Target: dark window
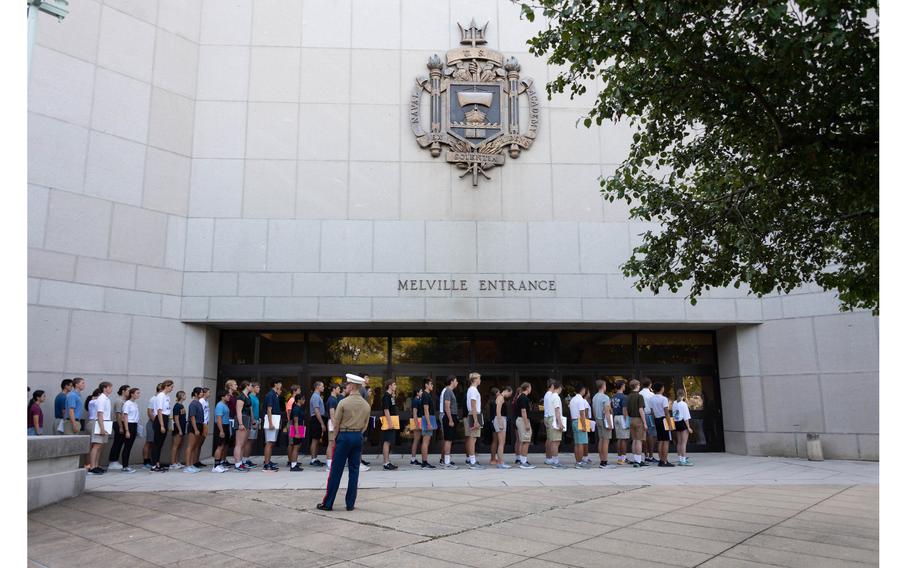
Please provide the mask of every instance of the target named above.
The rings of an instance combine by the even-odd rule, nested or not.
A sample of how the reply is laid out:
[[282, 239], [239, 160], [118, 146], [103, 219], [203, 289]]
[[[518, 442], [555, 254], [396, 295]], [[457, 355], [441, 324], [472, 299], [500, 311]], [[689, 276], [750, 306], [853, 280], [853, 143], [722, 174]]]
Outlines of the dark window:
[[640, 363], [645, 364], [714, 364], [714, 354], [713, 335], [706, 333], [638, 333], [638, 344]]
[[363, 364], [387, 364], [387, 336], [347, 336], [322, 332], [309, 334], [308, 353], [309, 363], [358, 365]]
[[563, 332], [558, 335], [560, 364], [633, 364], [632, 334], [627, 333], [575, 332]]
[[392, 364], [468, 364], [470, 359], [470, 337], [441, 333], [430, 335], [420, 336], [392, 337]]
[[221, 363], [231, 365], [245, 365], [254, 363], [255, 342], [256, 334], [247, 332], [223, 332], [222, 336]]
[[265, 364], [302, 363], [304, 356], [304, 332], [262, 332], [260, 336], [260, 347], [259, 362]]
[[475, 345], [475, 359], [478, 364], [528, 364], [551, 363], [553, 359], [551, 334], [546, 332], [538, 333], [504, 332], [496, 332], [492, 333], [479, 333], [476, 338]]

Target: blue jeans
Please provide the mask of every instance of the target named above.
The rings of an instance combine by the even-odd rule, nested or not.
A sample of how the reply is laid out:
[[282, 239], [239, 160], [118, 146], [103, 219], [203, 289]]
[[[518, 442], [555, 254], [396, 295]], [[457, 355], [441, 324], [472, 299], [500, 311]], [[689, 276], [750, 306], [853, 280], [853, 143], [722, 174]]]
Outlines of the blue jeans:
[[322, 504], [332, 509], [345, 465], [347, 464], [349, 478], [345, 500], [347, 509], [353, 508], [356, 501], [363, 442], [362, 434], [358, 432], [339, 432], [336, 437], [332, 463], [325, 496]]

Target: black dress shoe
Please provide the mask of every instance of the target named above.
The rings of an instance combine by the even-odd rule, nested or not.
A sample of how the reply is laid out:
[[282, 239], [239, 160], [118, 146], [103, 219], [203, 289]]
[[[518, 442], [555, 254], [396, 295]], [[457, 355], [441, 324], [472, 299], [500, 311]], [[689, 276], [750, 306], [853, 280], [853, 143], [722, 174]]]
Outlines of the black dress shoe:
[[316, 505], [318, 510], [328, 511], [332, 511], [332, 508], [330, 507], [325, 506], [325, 504], [324, 503], [320, 503]]

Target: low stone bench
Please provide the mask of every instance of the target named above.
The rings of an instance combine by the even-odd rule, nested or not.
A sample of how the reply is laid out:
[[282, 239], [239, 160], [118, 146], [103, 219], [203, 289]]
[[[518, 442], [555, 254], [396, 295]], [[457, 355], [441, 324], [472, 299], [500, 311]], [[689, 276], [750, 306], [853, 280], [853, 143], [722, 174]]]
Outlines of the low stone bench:
[[75, 497], [83, 493], [85, 486], [86, 471], [80, 464], [80, 458], [90, 450], [90, 435], [48, 435], [48, 436], [28, 436], [28, 507], [29, 511], [70, 498]]

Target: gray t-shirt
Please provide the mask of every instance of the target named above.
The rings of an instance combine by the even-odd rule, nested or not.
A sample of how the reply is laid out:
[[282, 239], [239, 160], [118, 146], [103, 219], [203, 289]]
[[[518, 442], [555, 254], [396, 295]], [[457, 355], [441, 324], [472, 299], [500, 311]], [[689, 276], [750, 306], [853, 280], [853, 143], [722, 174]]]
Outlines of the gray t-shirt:
[[445, 407], [444, 405], [447, 399], [450, 403], [450, 411], [452, 415], [453, 419], [458, 419], [459, 411], [457, 401], [457, 397], [452, 389], [446, 388], [443, 393], [442, 400], [440, 404], [441, 414], [445, 415]]
[[115, 401], [113, 402], [112, 407], [113, 416], [116, 420], [118, 414], [122, 413], [122, 410], [124, 402], [123, 398], [117, 397]]
[[599, 420], [604, 418], [604, 405], [610, 406], [610, 397], [604, 393], [599, 392], [593, 396], [592, 405], [593, 414], [595, 419]]
[[321, 396], [319, 392], [313, 392], [311, 396], [309, 406], [310, 412], [310, 416], [314, 417], [318, 414], [326, 417], [326, 412], [324, 403]]

